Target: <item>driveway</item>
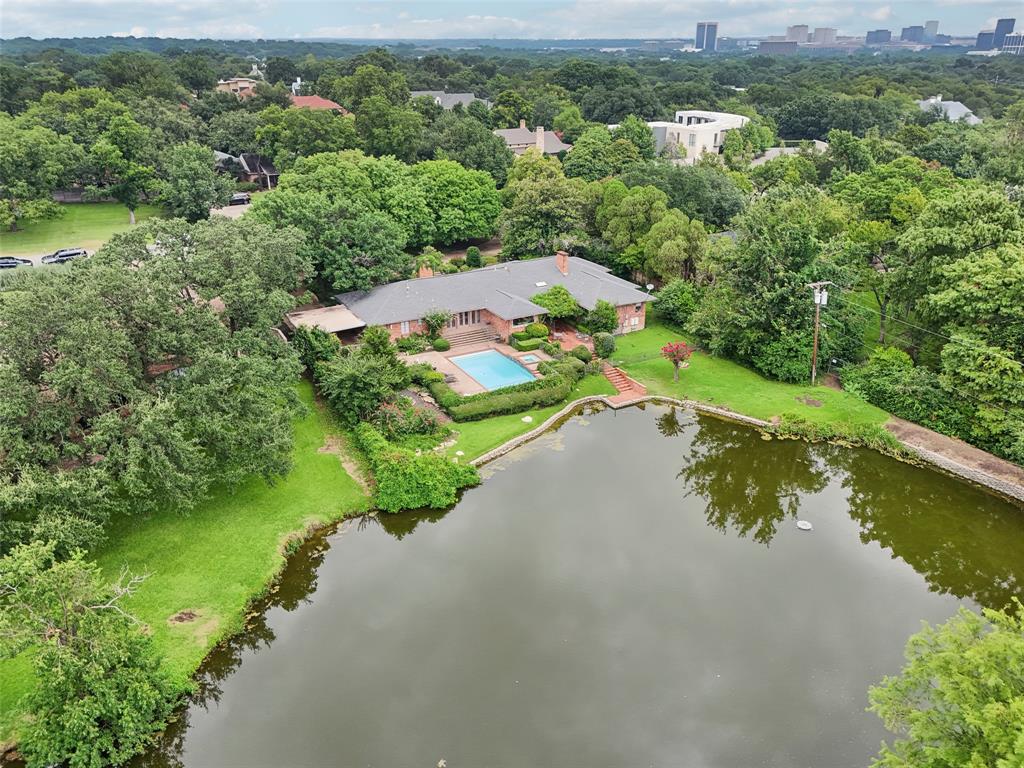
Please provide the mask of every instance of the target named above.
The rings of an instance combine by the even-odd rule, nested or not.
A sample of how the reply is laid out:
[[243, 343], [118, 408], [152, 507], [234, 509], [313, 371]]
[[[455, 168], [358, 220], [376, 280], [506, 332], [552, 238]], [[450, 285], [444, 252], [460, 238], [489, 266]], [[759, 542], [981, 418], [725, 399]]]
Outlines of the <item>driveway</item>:
[[227, 206], [219, 208], [213, 208], [210, 212], [211, 216], [217, 215], [232, 219], [236, 219], [242, 216], [249, 208], [250, 204], [241, 205]]

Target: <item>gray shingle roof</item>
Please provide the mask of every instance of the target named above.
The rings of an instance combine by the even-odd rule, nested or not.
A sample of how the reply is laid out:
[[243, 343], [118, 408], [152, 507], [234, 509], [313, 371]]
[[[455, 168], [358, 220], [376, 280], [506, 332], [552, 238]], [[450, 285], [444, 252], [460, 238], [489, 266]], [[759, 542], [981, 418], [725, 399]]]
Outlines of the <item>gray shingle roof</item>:
[[453, 109], [456, 105], [460, 104], [465, 108], [469, 106], [473, 101], [480, 101], [489, 107], [490, 103], [488, 100], [477, 97], [472, 93], [448, 93], [444, 91], [430, 90], [423, 90], [421, 91], [411, 91], [410, 97], [415, 98], [425, 96], [432, 98], [443, 108], [447, 110]]
[[563, 285], [584, 309], [592, 309], [600, 298], [617, 305], [649, 302], [652, 297], [632, 283], [611, 274], [607, 268], [581, 258], [568, 258], [568, 275], [562, 275], [556, 265], [556, 256], [509, 262], [461, 273], [406, 280], [377, 287], [368, 291], [349, 292], [335, 296], [337, 302], [345, 306], [368, 325], [378, 325], [419, 319], [432, 310], [442, 309], [454, 312], [486, 309], [504, 319], [514, 319], [526, 316], [543, 314], [547, 311], [530, 301], [531, 297], [555, 285]]
[[965, 105], [959, 101], [941, 100], [941, 96], [917, 101], [918, 106], [921, 110], [926, 112], [935, 108], [939, 108], [946, 118], [952, 122], [963, 121], [969, 125], [975, 125], [979, 124], [983, 121], [974, 115], [972, 111]]

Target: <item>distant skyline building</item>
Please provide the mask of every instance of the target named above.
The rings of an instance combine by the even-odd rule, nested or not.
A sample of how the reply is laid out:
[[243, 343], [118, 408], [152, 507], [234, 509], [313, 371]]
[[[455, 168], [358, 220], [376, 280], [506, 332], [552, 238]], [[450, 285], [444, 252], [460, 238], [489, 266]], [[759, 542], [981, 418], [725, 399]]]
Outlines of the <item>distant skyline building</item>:
[[837, 30], [835, 28], [819, 27], [814, 30], [812, 38], [812, 42], [818, 44], [831, 44], [835, 42]]
[[981, 30], [978, 34], [975, 44], [975, 49], [979, 51], [988, 51], [994, 49], [994, 36], [995, 34], [993, 30]]
[[993, 45], [994, 49], [1002, 49], [1005, 39], [1007, 35], [1014, 32], [1015, 22], [1015, 18], [998, 19], [994, 32]]
[[907, 42], [920, 43], [924, 42], [925, 27], [921, 25], [914, 25], [912, 26], [904, 27], [901, 32], [901, 41]]
[[892, 34], [891, 30], [885, 29], [868, 31], [866, 35], [865, 42], [867, 45], [878, 44], [883, 44], [891, 42]]
[[698, 22], [696, 30], [695, 46], [698, 50], [717, 51], [718, 22]]
[[930, 20], [925, 22], [924, 29], [924, 40], [927, 42], [934, 42], [936, 39], [938, 34], [939, 20]]
[[1024, 32], [1014, 32], [1006, 35], [1001, 51], [1003, 53], [1017, 55], [1024, 55]]
[[786, 28], [785, 41], [794, 41], [800, 43], [807, 43], [809, 36], [809, 29], [808, 25], [793, 25]]

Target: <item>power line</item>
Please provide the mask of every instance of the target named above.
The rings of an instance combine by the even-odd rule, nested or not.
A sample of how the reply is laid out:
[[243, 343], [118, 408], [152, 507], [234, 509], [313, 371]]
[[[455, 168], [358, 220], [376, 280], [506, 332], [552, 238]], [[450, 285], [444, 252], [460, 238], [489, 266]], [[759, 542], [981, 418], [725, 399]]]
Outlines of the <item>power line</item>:
[[[1022, 361], [1004, 353], [997, 348], [988, 346], [980, 346], [972, 340], [957, 340], [948, 336], [914, 324], [893, 316], [885, 316], [886, 321], [897, 322], [940, 338], [952, 343], [974, 348], [997, 357], [1001, 357], [1020, 366]], [[847, 305], [873, 313], [881, 317], [882, 313], [876, 309], [850, 301]]]

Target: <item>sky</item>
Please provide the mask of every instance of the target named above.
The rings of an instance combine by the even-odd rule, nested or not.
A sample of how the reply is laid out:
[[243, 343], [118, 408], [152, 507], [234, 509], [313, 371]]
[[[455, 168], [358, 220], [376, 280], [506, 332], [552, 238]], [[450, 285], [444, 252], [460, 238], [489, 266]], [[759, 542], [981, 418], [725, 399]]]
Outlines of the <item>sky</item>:
[[939, 19], [939, 33], [972, 35], [982, 28], [992, 28], [997, 17], [1018, 17], [1024, 28], [1024, 5], [1018, 0], [692, 0], [342, 0], [183, 0], [0, 0], [0, 37], [70, 37], [116, 35], [230, 39], [269, 38], [598, 38], [650, 38], [693, 37], [696, 21], [719, 20], [721, 36], [782, 34], [788, 24], [837, 27], [840, 34], [861, 34], [868, 29], [887, 28], [897, 31], [903, 26]]

